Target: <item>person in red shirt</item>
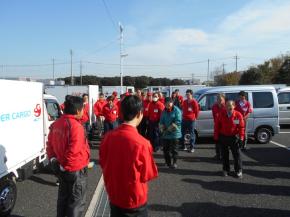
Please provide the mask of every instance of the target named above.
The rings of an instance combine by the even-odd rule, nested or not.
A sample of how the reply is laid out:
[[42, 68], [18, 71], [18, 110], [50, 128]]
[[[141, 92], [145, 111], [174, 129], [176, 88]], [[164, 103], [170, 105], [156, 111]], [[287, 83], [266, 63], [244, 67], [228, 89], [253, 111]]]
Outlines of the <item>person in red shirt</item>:
[[147, 183], [158, 176], [157, 168], [152, 155], [152, 147], [149, 141], [147, 140], [139, 134], [136, 128], [140, 123], [143, 117], [142, 110], [142, 102], [137, 96], [128, 96], [122, 101], [121, 106], [123, 113], [124, 123], [120, 125], [117, 129], [113, 130], [106, 134], [100, 145], [99, 157], [104, 179], [105, 186], [107, 191], [110, 203], [110, 217], [116, 217], [125, 216], [144, 217], [148, 216], [147, 204], [148, 196], [148, 187]]
[[[225, 95], [223, 93], [219, 93], [217, 96], [217, 102], [213, 105], [212, 110], [212, 114], [214, 121], [214, 125], [215, 125], [221, 112], [225, 110]], [[216, 154], [215, 158], [218, 160], [221, 160], [221, 148], [218, 140], [215, 140], [215, 148]]]
[[241, 150], [245, 151], [247, 147], [246, 148], [247, 144], [247, 121], [250, 114], [253, 110], [251, 104], [246, 99], [247, 94], [246, 93], [245, 91], [240, 91], [239, 94], [240, 99], [235, 102], [236, 108], [235, 106], [235, 110], [239, 111], [243, 116], [245, 124], [245, 138], [242, 143], [242, 147]]
[[[94, 113], [96, 117], [96, 123], [97, 127], [100, 131], [101, 132], [103, 131], [104, 125], [104, 119], [105, 119], [103, 114], [102, 111], [103, 107], [107, 104], [107, 102], [104, 97], [104, 94], [102, 93], [99, 94], [99, 98], [98, 100], [94, 105]], [[100, 133], [100, 137], [101, 135], [103, 133]]]
[[158, 99], [158, 94], [154, 92], [152, 101], [149, 105], [148, 116], [149, 121], [148, 130], [150, 132], [148, 132], [151, 144], [153, 145], [154, 151], [155, 152], [157, 152], [159, 150], [160, 146], [160, 140], [159, 123], [162, 111], [163, 111], [165, 107], [163, 103], [161, 103]]
[[103, 108], [102, 112], [105, 118], [104, 123], [104, 134], [105, 134], [109, 131], [116, 128], [118, 125], [118, 120], [117, 122], [118, 114], [118, 108], [113, 102], [113, 97], [111, 96], [110, 95], [107, 99], [107, 103]]
[[48, 137], [47, 145], [46, 149], [48, 158], [56, 166], [58, 171], [57, 175], [59, 179], [59, 185], [57, 205], [57, 217], [62, 217], [66, 216], [79, 217], [81, 216], [85, 206], [85, 199], [87, 188], [87, 167], [90, 157], [90, 151], [84, 129], [79, 120], [83, 114], [83, 102], [82, 98], [75, 96], [71, 96], [65, 103], [65, 107], [64, 114], [50, 126], [50, 131]]
[[244, 138], [245, 133], [244, 128], [244, 120], [242, 114], [234, 109], [236, 104], [232, 101], [227, 101], [226, 106], [226, 110], [222, 111], [219, 115], [215, 124], [214, 137], [215, 140], [219, 140], [222, 149], [223, 169], [223, 175], [228, 176], [230, 172], [229, 153], [229, 148], [231, 151], [233, 156], [234, 162], [235, 176], [242, 179], [242, 162], [239, 149], [239, 145]]
[[[189, 152], [194, 152], [194, 147], [196, 138], [195, 131], [195, 124], [197, 117], [198, 119], [199, 111], [199, 106], [197, 102], [193, 97], [193, 93], [191, 89], [187, 89], [186, 94], [187, 100], [184, 100], [182, 106], [182, 136], [181, 143], [185, 151], [188, 150], [188, 149], [185, 143], [189, 142]], [[189, 141], [185, 141], [185, 139], [189, 140]]]
[[147, 97], [143, 102], [143, 118], [139, 126], [138, 125], [138, 130], [141, 135], [147, 138], [148, 138], [148, 126], [149, 122], [148, 118], [149, 114], [149, 106], [152, 101], [152, 93], [150, 92], [147, 93]]
[[87, 134], [90, 132], [90, 126], [89, 109], [89, 98], [88, 94], [84, 94], [82, 95], [84, 106], [83, 115], [80, 121], [81, 121], [81, 122], [85, 129]]

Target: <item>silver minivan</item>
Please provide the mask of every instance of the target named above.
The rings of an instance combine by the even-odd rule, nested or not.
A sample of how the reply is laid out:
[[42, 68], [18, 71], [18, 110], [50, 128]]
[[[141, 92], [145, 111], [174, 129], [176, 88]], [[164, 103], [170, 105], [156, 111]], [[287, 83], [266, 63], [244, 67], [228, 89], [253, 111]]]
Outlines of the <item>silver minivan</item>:
[[213, 104], [217, 101], [217, 93], [224, 93], [226, 97], [226, 100], [237, 100], [239, 97], [238, 93], [243, 90], [247, 93], [247, 98], [253, 107], [253, 111], [250, 115], [248, 121], [247, 128], [247, 132], [249, 136], [254, 136], [256, 140], [260, 143], [268, 143], [274, 135], [279, 133], [280, 129], [279, 122], [279, 111], [277, 94], [275, 89], [273, 86], [263, 85], [253, 85], [249, 86], [226, 86], [206, 88], [200, 90], [194, 93], [194, 97], [198, 102], [200, 106], [200, 113], [198, 118], [196, 122], [196, 132], [198, 137], [212, 137], [213, 133], [214, 123], [212, 115], [212, 108]]
[[290, 124], [290, 87], [286, 88], [283, 88], [278, 91], [277, 96], [278, 94], [279, 108], [279, 118], [280, 124]]

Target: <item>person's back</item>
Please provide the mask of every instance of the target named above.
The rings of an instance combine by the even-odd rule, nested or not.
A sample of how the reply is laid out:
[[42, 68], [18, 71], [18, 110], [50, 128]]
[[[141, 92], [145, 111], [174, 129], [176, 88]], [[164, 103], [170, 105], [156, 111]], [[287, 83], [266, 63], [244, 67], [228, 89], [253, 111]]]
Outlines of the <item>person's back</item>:
[[148, 140], [147, 140], [139, 134], [136, 127], [140, 124], [143, 116], [142, 111], [142, 101], [136, 96], [127, 96], [122, 102], [123, 113], [125, 122], [116, 129], [106, 134], [100, 146], [100, 163], [103, 173], [105, 185], [109, 196], [112, 217], [117, 216], [121, 216], [127, 213], [131, 213], [132, 209], [138, 213], [133, 216], [147, 216], [147, 182], [158, 175], [157, 169], [152, 154], [152, 147]]
[[156, 168], [154, 163], [152, 168], [148, 168], [146, 172], [144, 167], [152, 160], [149, 156], [145, 156], [149, 153], [152, 154], [152, 147], [149, 142], [139, 134], [136, 128], [126, 124], [122, 124], [119, 128], [109, 133], [105, 137], [100, 150], [100, 157], [101, 155], [100, 163], [102, 167], [105, 181], [107, 185], [107, 189], [111, 203], [115, 204], [123, 208], [136, 208], [146, 203], [147, 199], [147, 181], [156, 176]]

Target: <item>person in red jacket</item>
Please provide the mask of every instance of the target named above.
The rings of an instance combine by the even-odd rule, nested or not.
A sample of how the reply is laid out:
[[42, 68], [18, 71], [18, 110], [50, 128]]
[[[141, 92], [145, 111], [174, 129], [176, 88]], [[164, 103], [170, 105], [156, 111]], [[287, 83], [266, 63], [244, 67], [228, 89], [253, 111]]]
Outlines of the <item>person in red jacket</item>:
[[165, 107], [165, 97], [164, 99], [163, 95], [161, 91], [158, 91], [158, 99]]
[[111, 130], [116, 128], [118, 125], [118, 120], [117, 122], [118, 116], [118, 107], [113, 102], [113, 97], [111, 96], [110, 95], [107, 99], [107, 103], [103, 108], [102, 112], [105, 118], [104, 123], [104, 134]]
[[147, 93], [147, 97], [144, 101], [143, 99], [143, 118], [139, 126], [138, 125], [138, 130], [141, 135], [147, 138], [148, 138], [148, 126], [149, 122], [148, 118], [149, 114], [149, 106], [152, 101], [152, 93], [150, 92]]
[[105, 119], [103, 114], [102, 112], [103, 108], [107, 103], [107, 102], [104, 97], [104, 94], [102, 93], [99, 94], [99, 98], [98, 100], [94, 105], [94, 113], [96, 117], [96, 121], [97, 127], [102, 133], [102, 129], [104, 128], [104, 119]]
[[215, 140], [219, 140], [222, 149], [223, 169], [223, 175], [228, 176], [230, 172], [229, 153], [229, 147], [233, 156], [234, 162], [235, 176], [242, 179], [242, 162], [240, 154], [239, 147], [241, 142], [244, 138], [245, 133], [244, 128], [244, 120], [242, 114], [234, 109], [236, 104], [232, 101], [227, 101], [226, 106], [226, 110], [220, 113], [215, 124], [214, 137]]
[[46, 148], [48, 159], [58, 167], [59, 188], [58, 192], [57, 209], [57, 217], [71, 216], [74, 217], [81, 217], [85, 206], [85, 199], [87, 188], [87, 167], [90, 157], [90, 151], [84, 129], [79, 120], [83, 114], [83, 102], [82, 98], [75, 96], [70, 96], [68, 100], [65, 103], [64, 115], [63, 115], [51, 125]]
[[[214, 121], [214, 125], [215, 125], [221, 112], [224, 111], [225, 111], [225, 95], [223, 93], [219, 93], [217, 96], [217, 102], [213, 105], [212, 110], [212, 114]], [[218, 140], [215, 140], [215, 148], [216, 154], [215, 158], [218, 160], [221, 160], [221, 148]]]
[[113, 101], [113, 102], [116, 106], [119, 100], [118, 99], [118, 93], [115, 91], [113, 91], [112, 96], [111, 94]]
[[246, 99], [247, 94], [246, 93], [245, 91], [240, 91], [239, 94], [240, 99], [235, 102], [236, 108], [235, 106], [235, 110], [239, 111], [243, 116], [245, 124], [245, 138], [242, 143], [242, 147], [241, 150], [245, 151], [247, 147], [246, 148], [247, 144], [247, 121], [250, 114], [253, 110], [251, 104]]
[[85, 129], [87, 134], [90, 132], [90, 126], [89, 109], [89, 98], [88, 94], [84, 94], [82, 95], [84, 106], [83, 115], [81, 119], [81, 122]]
[[183, 103], [183, 99], [184, 100], [182, 96], [181, 96], [178, 88], [177, 90], [176, 88], [175, 93], [180, 105], [184, 104]]
[[193, 97], [193, 93], [191, 89], [187, 89], [186, 94], [187, 100], [184, 100], [182, 104], [182, 133], [181, 146], [182, 144], [184, 151], [188, 150], [185, 143], [185, 139], [189, 140], [189, 152], [194, 152], [194, 147], [196, 138], [195, 131], [195, 124], [197, 117], [198, 119], [199, 111], [199, 106], [197, 102]]
[[136, 128], [140, 123], [143, 117], [142, 110], [142, 102], [137, 96], [128, 96], [122, 101], [121, 106], [123, 113], [124, 123], [120, 125], [117, 129], [113, 130], [106, 134], [100, 146], [99, 157], [104, 179], [105, 186], [107, 191], [110, 203], [110, 217], [116, 217], [125, 216], [144, 217], [148, 216], [147, 206], [148, 182], [158, 176], [157, 168], [152, 155], [152, 147], [149, 141], [147, 140], [139, 134]]
[[152, 101], [149, 105], [148, 116], [149, 121], [148, 130], [150, 132], [148, 132], [151, 144], [153, 145], [154, 151], [155, 152], [157, 152], [159, 150], [160, 146], [160, 140], [159, 123], [162, 112], [163, 111], [165, 107], [164, 104], [159, 101], [157, 92], [156, 94], [155, 92], [153, 95]]

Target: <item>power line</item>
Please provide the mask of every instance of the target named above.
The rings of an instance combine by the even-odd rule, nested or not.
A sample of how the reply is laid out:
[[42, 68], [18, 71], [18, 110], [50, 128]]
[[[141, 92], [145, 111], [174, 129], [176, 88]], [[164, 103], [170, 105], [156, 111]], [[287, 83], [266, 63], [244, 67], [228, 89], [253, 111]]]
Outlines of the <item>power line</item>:
[[103, 4], [105, 8], [106, 14], [107, 12], [107, 15], [109, 18], [111, 22], [114, 27], [115, 31], [116, 30], [118, 29], [117, 22], [115, 22], [115, 20], [112, 15], [109, 9], [108, 5], [107, 5], [105, 0], [102, 0]]

